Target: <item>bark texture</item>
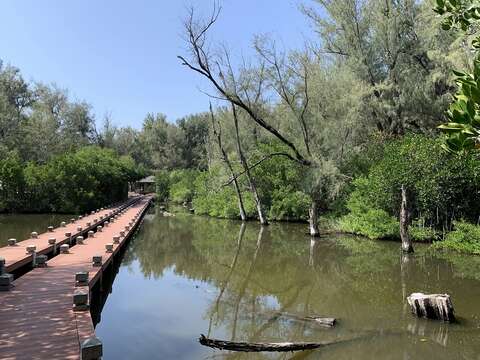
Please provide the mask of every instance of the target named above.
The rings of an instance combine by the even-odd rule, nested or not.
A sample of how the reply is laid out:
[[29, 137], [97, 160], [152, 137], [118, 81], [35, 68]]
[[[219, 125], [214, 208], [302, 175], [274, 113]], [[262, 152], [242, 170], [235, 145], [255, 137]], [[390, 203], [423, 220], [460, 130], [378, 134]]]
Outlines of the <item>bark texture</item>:
[[407, 299], [413, 313], [418, 317], [440, 320], [451, 322], [455, 320], [453, 304], [449, 295], [447, 294], [434, 294], [412, 293]]
[[410, 206], [409, 201], [409, 196], [407, 188], [403, 184], [401, 187], [401, 196], [400, 221], [400, 235], [402, 243], [402, 251], [406, 253], [413, 253], [414, 251], [408, 229], [410, 222], [411, 214], [409, 206]]
[[222, 350], [238, 351], [243, 352], [283, 352], [298, 351], [316, 349], [329, 344], [327, 343], [301, 342], [266, 343], [240, 342], [229, 341], [208, 338], [203, 335], [202, 334], [199, 339], [200, 344], [210, 347]]
[[319, 237], [320, 233], [318, 224], [319, 206], [318, 201], [314, 200], [312, 200], [309, 210], [309, 232], [312, 237]]

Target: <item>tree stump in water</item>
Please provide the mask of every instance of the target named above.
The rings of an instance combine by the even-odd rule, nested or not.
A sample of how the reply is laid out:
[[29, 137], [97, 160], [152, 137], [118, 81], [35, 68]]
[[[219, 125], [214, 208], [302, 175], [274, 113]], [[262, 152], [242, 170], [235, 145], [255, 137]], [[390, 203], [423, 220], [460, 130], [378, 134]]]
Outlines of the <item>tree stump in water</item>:
[[418, 317], [447, 321], [451, 322], [455, 320], [453, 304], [448, 294], [434, 294], [412, 293], [407, 299], [413, 313]]

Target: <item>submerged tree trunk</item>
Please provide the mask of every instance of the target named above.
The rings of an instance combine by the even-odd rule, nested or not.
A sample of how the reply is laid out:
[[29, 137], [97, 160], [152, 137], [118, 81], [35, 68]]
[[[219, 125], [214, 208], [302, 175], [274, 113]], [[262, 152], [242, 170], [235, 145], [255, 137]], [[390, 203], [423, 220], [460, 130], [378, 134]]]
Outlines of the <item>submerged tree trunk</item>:
[[318, 221], [319, 205], [317, 200], [313, 199], [312, 200], [309, 210], [309, 232], [312, 237], [316, 237], [320, 236], [319, 226], [318, 225]]
[[412, 244], [411, 239], [409, 235], [408, 228], [410, 221], [411, 216], [410, 211], [409, 197], [408, 191], [403, 184], [401, 187], [401, 197], [400, 220], [400, 235], [402, 243], [402, 251], [406, 253], [413, 253], [414, 251]]
[[199, 341], [202, 345], [222, 350], [246, 352], [281, 352], [302, 351], [314, 349], [324, 346], [329, 345], [329, 343], [286, 342], [278, 343], [268, 343], [238, 342], [215, 339], [208, 338], [201, 334]]
[[224, 148], [223, 145], [221, 133], [221, 128], [219, 123], [218, 131], [215, 125], [215, 119], [213, 111], [211, 104], [210, 105], [210, 110], [212, 122], [213, 132], [217, 139], [217, 143], [219, 147], [222, 157], [226, 164], [228, 168], [233, 179], [233, 183], [238, 201], [239, 211], [240, 217], [242, 221], [246, 221], [246, 212], [244, 207], [243, 198], [237, 179], [237, 177], [234, 171], [227, 153]]
[[246, 159], [243, 153], [239, 134], [238, 121], [235, 105], [232, 102], [232, 107], [235, 129], [236, 138], [238, 153], [240, 160], [245, 172], [252, 194], [253, 194], [260, 223], [263, 225], [268, 225], [268, 221], [264, 213], [263, 208], [259, 194], [257, 189], [255, 180], [251, 173]]

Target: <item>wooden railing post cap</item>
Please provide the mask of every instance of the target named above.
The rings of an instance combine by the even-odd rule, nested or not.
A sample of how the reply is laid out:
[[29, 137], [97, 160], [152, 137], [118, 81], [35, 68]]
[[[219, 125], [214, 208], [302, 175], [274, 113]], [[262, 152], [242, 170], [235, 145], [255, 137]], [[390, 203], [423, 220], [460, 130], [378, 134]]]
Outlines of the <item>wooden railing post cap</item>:
[[83, 341], [80, 346], [81, 354], [81, 360], [96, 360], [101, 358], [103, 354], [103, 347], [102, 343], [96, 336], [92, 336]]

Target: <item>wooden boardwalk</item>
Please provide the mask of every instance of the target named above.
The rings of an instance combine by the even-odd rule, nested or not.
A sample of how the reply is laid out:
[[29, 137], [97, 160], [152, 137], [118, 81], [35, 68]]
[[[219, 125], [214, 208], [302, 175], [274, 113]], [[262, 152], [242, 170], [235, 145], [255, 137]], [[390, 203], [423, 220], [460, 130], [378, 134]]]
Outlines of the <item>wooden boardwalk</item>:
[[[77, 236], [86, 234], [91, 230], [96, 230], [97, 226], [110, 218], [139, 199], [138, 197], [134, 197], [121, 204], [97, 211], [92, 214], [84, 216], [80, 219], [74, 219], [75, 221], [67, 224], [63, 227], [54, 228], [53, 231], [46, 232], [39, 234], [37, 239], [31, 238], [17, 243], [15, 246], [6, 246], [0, 248], [0, 258], [4, 257], [6, 261], [5, 268], [6, 272], [13, 272], [22, 267], [32, 264], [33, 260], [33, 255], [26, 252], [27, 245], [36, 245], [36, 255], [46, 254], [51, 255], [54, 253], [54, 247], [57, 251], [61, 245], [67, 243], [71, 243]], [[50, 238], [56, 238], [56, 244], [52, 245], [48, 242]], [[72, 236], [66, 236], [66, 233], [70, 233]], [[78, 230], [79, 226], [83, 230]]]
[[[152, 198], [147, 195], [136, 199], [105, 227], [92, 238], [88, 238], [84, 243], [72, 246], [67, 254], [60, 254], [50, 259], [47, 267], [36, 268], [15, 280], [14, 286], [10, 291], [0, 292], [0, 359], [82, 359], [82, 344], [87, 340], [96, 340], [90, 310], [73, 310], [73, 298], [79, 293], [88, 294], [89, 299], [91, 290], [97, 281], [101, 280], [103, 271], [114, 261], [115, 254], [120, 250], [141, 220]], [[88, 272], [88, 282], [79, 287], [75, 282], [75, 277], [78, 272]], [[95, 358], [94, 354], [102, 345], [97, 345], [83, 350], [83, 359]], [[113, 237], [119, 234], [125, 231], [125, 236], [120, 237], [119, 244], [114, 244], [112, 252], [106, 252], [106, 245], [112, 243]], [[93, 266], [91, 258], [95, 255], [102, 255], [102, 266]], [[91, 358], [87, 354], [89, 350], [93, 352]], [[7, 260], [11, 268], [14, 262]], [[106, 213], [113, 211], [107, 208]], [[0, 256], [8, 256], [0, 252]]]

